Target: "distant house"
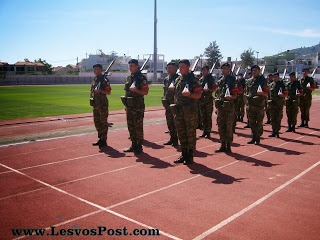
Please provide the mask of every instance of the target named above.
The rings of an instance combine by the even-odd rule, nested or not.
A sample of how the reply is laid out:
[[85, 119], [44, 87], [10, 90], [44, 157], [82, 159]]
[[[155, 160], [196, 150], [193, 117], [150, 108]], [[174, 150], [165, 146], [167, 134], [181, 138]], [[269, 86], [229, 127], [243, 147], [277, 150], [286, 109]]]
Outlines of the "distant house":
[[0, 74], [3, 75], [18, 75], [30, 73], [41, 73], [45, 71], [45, 67], [43, 63], [37, 62], [31, 62], [26, 59], [25, 60], [24, 62], [18, 62], [14, 64], [9, 64], [5, 62], [1, 62], [0, 65]]
[[69, 64], [65, 67], [60, 66], [53, 68], [53, 73], [55, 74], [66, 75], [71, 73], [75, 73], [78, 72], [81, 67], [81, 65], [75, 65]]

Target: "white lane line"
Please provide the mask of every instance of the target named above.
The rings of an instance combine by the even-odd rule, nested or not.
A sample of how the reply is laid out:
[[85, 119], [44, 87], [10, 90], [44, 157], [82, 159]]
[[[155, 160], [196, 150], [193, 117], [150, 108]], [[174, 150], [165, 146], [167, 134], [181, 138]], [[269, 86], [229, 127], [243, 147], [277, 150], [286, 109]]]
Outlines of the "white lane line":
[[313, 165], [302, 172], [290, 180], [285, 183], [266, 195], [261, 198], [247, 207], [216, 225], [210, 229], [204, 232], [198, 236], [193, 239], [195, 240], [199, 240], [203, 239], [207, 237], [211, 234], [215, 232], [231, 222], [241, 216], [247, 212], [260, 204], [278, 192], [282, 190], [290, 184], [298, 179], [316, 167], [320, 164], [320, 161], [319, 161]]
[[[143, 227], [151, 229], [155, 229], [154, 227], [144, 224], [126, 216], [111, 210], [109, 210], [104, 207], [87, 200], [70, 193], [40, 180], [32, 177], [24, 173], [5, 165], [1, 163], [0, 162], [0, 166], [4, 167], [13, 171], [30, 179], [46, 186], [50, 188], [66, 195], [74, 198], [89, 205], [97, 208], [119, 217], [123, 219], [127, 220]], [[172, 239], [181, 239], [162, 231], [160, 231], [161, 234], [166, 236]]]

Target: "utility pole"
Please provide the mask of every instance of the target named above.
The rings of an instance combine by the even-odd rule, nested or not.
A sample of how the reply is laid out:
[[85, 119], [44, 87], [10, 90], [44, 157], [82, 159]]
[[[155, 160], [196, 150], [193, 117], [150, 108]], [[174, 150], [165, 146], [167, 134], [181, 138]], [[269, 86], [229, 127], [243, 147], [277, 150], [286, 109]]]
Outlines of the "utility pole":
[[256, 63], [258, 66], [258, 57], [259, 51], [255, 52], [257, 53], [257, 63]]
[[157, 1], [155, 0], [154, 3], [154, 46], [153, 63], [153, 81], [157, 82]]

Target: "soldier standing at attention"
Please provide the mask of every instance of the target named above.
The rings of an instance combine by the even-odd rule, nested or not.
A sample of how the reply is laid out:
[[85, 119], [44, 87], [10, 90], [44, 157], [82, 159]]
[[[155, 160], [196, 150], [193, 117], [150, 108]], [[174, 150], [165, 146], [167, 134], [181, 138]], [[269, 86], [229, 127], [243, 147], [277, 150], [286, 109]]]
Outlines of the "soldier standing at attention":
[[[266, 124], [270, 124], [271, 122], [271, 118], [270, 111], [268, 107], [268, 101], [265, 101], [265, 111], [266, 109], [267, 122], [264, 123]], [[268, 79], [267, 77], [268, 84], [269, 89], [270, 87], [270, 85], [273, 81], [273, 75], [271, 72], [269, 75], [268, 73]]]
[[247, 143], [250, 144], [256, 144], [256, 145], [260, 144], [260, 137], [263, 133], [263, 129], [264, 109], [266, 97], [268, 96], [269, 89], [267, 85], [267, 82], [263, 75], [260, 75], [260, 67], [257, 65], [253, 65], [251, 68], [252, 76], [246, 83], [246, 95], [248, 103], [248, 116], [251, 129], [252, 133], [252, 140]]
[[238, 83], [234, 76], [230, 75], [230, 63], [225, 63], [221, 66], [222, 72], [222, 76], [217, 83], [217, 89], [215, 95], [216, 96], [215, 101], [215, 105], [217, 109], [217, 117], [218, 129], [220, 137], [221, 145], [219, 149], [215, 150], [215, 152], [222, 152], [231, 153], [231, 144], [233, 140], [233, 129], [235, 117], [235, 105], [234, 101], [237, 97], [238, 90]]
[[163, 105], [165, 108], [165, 113], [167, 124], [169, 130], [170, 136], [170, 140], [164, 143], [164, 145], [168, 145], [177, 146], [178, 144], [178, 139], [174, 121], [174, 117], [172, 112], [170, 108], [170, 104], [174, 104], [174, 85], [175, 79], [179, 76], [176, 72], [177, 68], [176, 69], [176, 64], [173, 62], [169, 62], [167, 65], [167, 69], [168, 75], [164, 80], [164, 85], [163, 90], [164, 88], [164, 94], [162, 100]]
[[213, 98], [212, 94], [215, 90], [217, 85], [214, 83], [214, 79], [210, 73], [209, 75], [209, 68], [208, 66], [204, 66], [203, 68], [202, 66], [202, 76], [200, 79], [200, 83], [202, 87], [203, 91], [201, 97], [200, 101], [199, 99], [201, 111], [201, 117], [203, 124], [203, 134], [199, 136], [201, 137], [210, 138], [210, 134], [212, 127], [212, 120], [213, 106], [213, 102], [214, 98]]
[[108, 79], [102, 75], [102, 64], [96, 64], [93, 66], [94, 72], [96, 76], [93, 81], [91, 87], [90, 101], [90, 105], [93, 106], [93, 114], [95, 127], [98, 133], [99, 140], [92, 145], [95, 146], [103, 147], [107, 145], [106, 140], [107, 142], [108, 124], [108, 99], [106, 95], [110, 95], [111, 91], [110, 83]]
[[131, 73], [125, 80], [125, 100], [127, 123], [130, 136], [132, 143], [131, 147], [124, 150], [124, 152], [134, 152], [138, 154], [142, 152], [143, 136], [143, 121], [145, 108], [144, 99], [144, 95], [148, 94], [149, 87], [148, 86], [146, 77], [141, 73], [139, 69], [138, 60], [132, 58], [129, 62], [129, 69]]
[[[248, 113], [248, 101], [246, 95], [244, 95], [245, 99], [246, 107], [247, 123], [247, 125], [243, 128], [250, 128], [249, 120]], [[251, 77], [253, 76], [251, 70], [248, 74], [248, 78], [246, 80], [247, 83], [248, 79], [253, 78]]]
[[272, 134], [269, 135], [269, 137], [274, 137], [279, 138], [279, 132], [281, 128], [281, 121], [283, 117], [283, 112], [284, 100], [288, 92], [285, 90], [285, 86], [282, 80], [280, 80], [278, 72], [277, 72], [273, 74], [273, 82], [269, 85], [268, 106], [270, 112], [272, 129]]
[[[243, 91], [242, 93], [239, 92], [237, 96], [238, 101], [237, 102], [236, 115], [237, 113], [237, 121], [243, 122], [244, 115], [245, 111], [244, 107], [245, 107], [244, 95]], [[241, 73], [238, 74], [238, 78], [239, 88], [241, 85], [242, 89], [245, 89], [245, 83], [247, 81], [243, 78], [243, 74]]]
[[299, 80], [301, 85], [303, 89], [303, 96], [301, 96], [300, 101], [301, 121], [301, 125], [300, 123], [299, 127], [304, 127], [308, 128], [308, 122], [310, 119], [310, 110], [312, 102], [312, 91], [314, 91], [316, 87], [315, 83], [313, 78], [308, 76], [309, 72], [309, 69], [305, 68], [304, 70], [303, 68], [303, 77]]
[[288, 91], [288, 95], [285, 101], [286, 105], [286, 110], [288, 125], [288, 130], [285, 131], [287, 132], [295, 132], [295, 126], [297, 123], [297, 115], [299, 111], [299, 99], [303, 92], [303, 90], [299, 81], [297, 81], [295, 72], [292, 72], [289, 74], [290, 78], [290, 82], [287, 83], [286, 87]]
[[184, 59], [179, 62], [179, 68], [181, 75], [175, 81], [175, 90], [174, 92], [175, 104], [170, 106], [174, 112], [174, 117], [177, 133], [178, 131], [178, 136], [182, 150], [182, 155], [178, 159], [173, 162], [177, 163], [184, 163], [185, 165], [193, 163], [193, 152], [196, 146], [196, 129], [198, 121], [198, 105], [197, 101], [201, 96], [202, 88], [198, 80], [191, 71], [189, 72], [190, 67], [190, 63], [188, 59]]

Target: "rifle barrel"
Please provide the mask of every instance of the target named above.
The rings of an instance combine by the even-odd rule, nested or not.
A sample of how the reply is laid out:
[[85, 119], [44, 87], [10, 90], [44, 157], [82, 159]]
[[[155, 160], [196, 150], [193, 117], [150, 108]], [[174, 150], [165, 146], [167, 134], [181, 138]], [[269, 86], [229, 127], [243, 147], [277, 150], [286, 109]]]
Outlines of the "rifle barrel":
[[141, 67], [140, 70], [141, 72], [143, 70], [149, 60], [151, 56], [150, 54], [149, 56], [145, 61]]

